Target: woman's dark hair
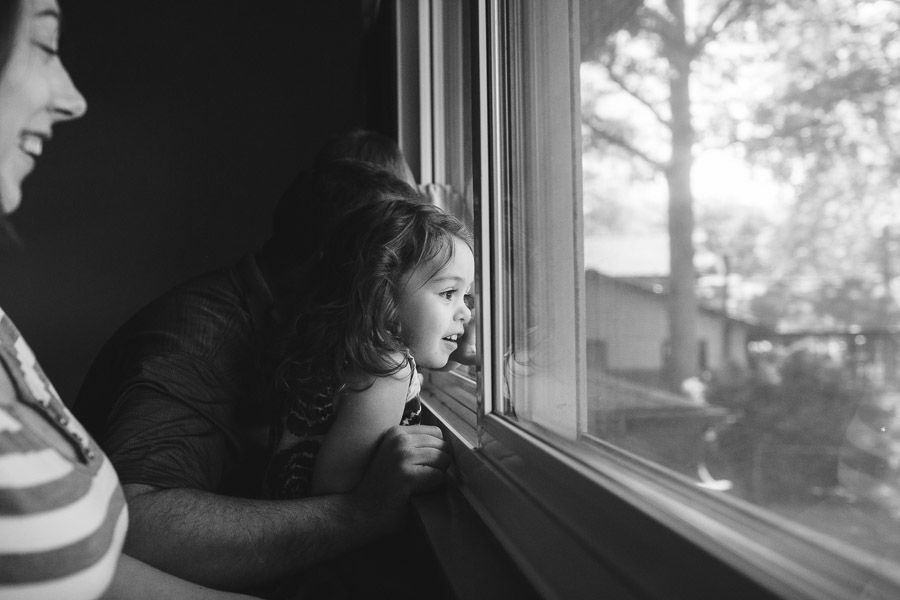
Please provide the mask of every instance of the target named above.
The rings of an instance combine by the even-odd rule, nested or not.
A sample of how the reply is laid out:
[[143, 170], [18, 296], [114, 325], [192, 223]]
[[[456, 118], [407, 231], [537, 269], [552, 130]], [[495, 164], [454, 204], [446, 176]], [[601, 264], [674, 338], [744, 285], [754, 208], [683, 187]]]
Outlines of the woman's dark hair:
[[[4, 76], [6, 67], [14, 48], [22, 10], [22, 0], [0, 0], [0, 80]], [[18, 238], [11, 226], [0, 210], [0, 244], [9, 241], [16, 242]]]
[[12, 53], [14, 46], [22, 8], [22, 0], [0, 0], [0, 78], [4, 74], [6, 66]]
[[358, 384], [360, 376], [382, 376], [395, 373], [405, 366], [407, 360], [394, 358], [408, 353], [398, 316], [398, 295], [406, 278], [420, 265], [429, 265], [436, 273], [453, 258], [455, 238], [472, 247], [471, 235], [461, 221], [431, 205], [405, 200], [388, 200], [363, 204], [344, 216], [334, 228], [310, 277], [312, 288], [297, 309], [282, 350], [282, 359], [275, 373], [277, 403], [282, 416], [298, 398], [307, 403], [327, 403], [351, 385]]

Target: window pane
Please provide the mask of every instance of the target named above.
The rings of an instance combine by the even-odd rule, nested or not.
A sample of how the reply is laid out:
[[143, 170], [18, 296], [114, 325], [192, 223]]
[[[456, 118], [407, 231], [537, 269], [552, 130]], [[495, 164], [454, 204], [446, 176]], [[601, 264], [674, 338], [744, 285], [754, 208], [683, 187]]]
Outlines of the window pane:
[[573, 91], [568, 12], [566, 3], [510, 3], [502, 5], [503, 47], [507, 53], [502, 76], [509, 86], [503, 99], [507, 115], [501, 168], [510, 170], [501, 185], [499, 213], [504, 224], [499, 281], [503, 284], [499, 295], [505, 300], [502, 347], [503, 411], [510, 416], [532, 421], [570, 438], [576, 437], [577, 410], [576, 281], [582, 277], [579, 270], [580, 236], [573, 234], [577, 203], [573, 148], [577, 123], [573, 117], [571, 101]]
[[432, 3], [431, 52], [433, 114], [435, 119], [433, 136], [434, 184], [427, 189], [435, 202], [472, 225], [472, 156], [471, 26], [470, 3], [459, 0]]
[[[474, 233], [474, 212], [472, 130], [472, 88], [471, 31], [472, 27], [471, 4], [460, 0], [449, 0], [445, 2], [432, 2], [430, 6], [430, 55], [432, 112], [433, 116], [432, 147], [429, 152], [432, 162], [433, 182], [424, 182], [423, 190], [429, 201], [463, 220]], [[449, 395], [454, 404], [459, 403], [462, 407], [452, 406], [466, 415], [466, 420], [474, 423], [475, 408], [474, 391], [476, 369], [474, 364], [460, 364], [454, 360], [450, 364], [453, 377], [438, 373], [429, 375], [429, 380]], [[474, 334], [477, 321], [470, 329], [471, 338], [464, 338], [463, 344], [474, 348]], [[474, 362], [473, 351], [454, 357], [469, 363]]]
[[897, 346], [900, 341], [900, 196], [895, 181], [900, 158], [899, 6], [893, 2], [834, 0], [763, 3], [581, 0], [580, 11], [580, 80], [587, 386], [581, 433], [640, 455], [702, 489], [758, 505], [775, 514], [867, 551], [897, 568], [900, 558], [900, 377]]

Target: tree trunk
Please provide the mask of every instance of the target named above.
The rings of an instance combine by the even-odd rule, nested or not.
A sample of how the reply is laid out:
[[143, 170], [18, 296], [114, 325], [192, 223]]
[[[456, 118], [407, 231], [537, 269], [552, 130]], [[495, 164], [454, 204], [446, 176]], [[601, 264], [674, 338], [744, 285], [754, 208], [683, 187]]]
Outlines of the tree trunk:
[[670, 270], [669, 284], [670, 350], [668, 365], [669, 384], [678, 392], [684, 380], [696, 375], [698, 367], [698, 348], [696, 330], [698, 305], [695, 293], [694, 252], [692, 236], [694, 226], [691, 178], [694, 132], [691, 117], [690, 81], [691, 59], [685, 38], [684, 7], [683, 0], [669, 0], [667, 4], [679, 25], [677, 35], [667, 43], [666, 53], [670, 67], [670, 98], [672, 137], [672, 153], [666, 173], [669, 195], [669, 220]]

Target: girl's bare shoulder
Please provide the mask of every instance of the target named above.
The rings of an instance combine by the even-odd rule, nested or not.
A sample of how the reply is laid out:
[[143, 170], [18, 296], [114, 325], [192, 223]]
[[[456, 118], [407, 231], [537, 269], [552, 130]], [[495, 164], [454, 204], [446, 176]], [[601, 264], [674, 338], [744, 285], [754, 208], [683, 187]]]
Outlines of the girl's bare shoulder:
[[395, 365], [398, 367], [397, 371], [386, 375], [376, 375], [360, 370], [354, 370], [347, 373], [347, 385], [348, 390], [362, 390], [377, 385], [382, 385], [389, 384], [393, 381], [402, 382], [408, 382], [412, 374], [412, 367], [411, 362], [407, 356], [398, 352], [385, 357], [384, 364], [389, 367]]

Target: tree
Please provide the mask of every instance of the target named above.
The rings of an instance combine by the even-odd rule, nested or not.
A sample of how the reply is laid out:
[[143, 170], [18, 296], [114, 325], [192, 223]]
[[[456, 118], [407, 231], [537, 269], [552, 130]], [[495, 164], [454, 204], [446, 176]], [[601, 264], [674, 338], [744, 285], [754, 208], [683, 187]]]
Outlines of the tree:
[[900, 202], [896, 181], [900, 168], [900, 94], [897, 89], [900, 77], [897, 61], [900, 51], [897, 29], [900, 7], [895, 2], [832, 0], [825, 2], [791, 2], [759, 14], [756, 24], [760, 42], [770, 48], [768, 62], [781, 66], [773, 78], [769, 101], [756, 103], [752, 121], [732, 137], [746, 148], [748, 160], [765, 167], [794, 191], [794, 206], [778, 240], [783, 256], [792, 258], [775, 265], [773, 276], [794, 283], [790, 295], [810, 301], [815, 309], [813, 317], [820, 324], [895, 328], [900, 324], [891, 291], [890, 228], [899, 219], [894, 207]]
[[[634, 126], [622, 121], [604, 120], [591, 110], [582, 112], [589, 142], [615, 146], [664, 176], [668, 191], [668, 224], [670, 249], [669, 298], [670, 355], [667, 367], [670, 384], [677, 390], [682, 382], [695, 374], [698, 364], [698, 348], [696, 336], [697, 308], [694, 280], [693, 211], [694, 197], [691, 180], [696, 134], [692, 116], [691, 79], [695, 63], [710, 43], [731, 25], [747, 17], [752, 4], [747, 0], [722, 0], [699, 24], [688, 25], [684, 0], [666, 0], [663, 4], [647, 2], [638, 8], [624, 30], [609, 38], [596, 58], [605, 68], [609, 81], [630, 97], [661, 126], [665, 141], [643, 148]], [[661, 151], [661, 146], [668, 146], [668, 152]]]
[[[900, 221], [894, 207], [900, 204], [900, 192], [895, 183], [900, 172], [900, 67], [899, 4], [886, 0], [719, 0], [699, 4], [692, 13], [681, 0], [644, 3], [624, 27], [603, 44], [586, 45], [595, 53], [583, 56], [583, 75], [595, 68], [604, 73], [603, 83], [594, 83], [582, 97], [585, 153], [621, 158], [632, 179], [666, 180], [671, 251], [671, 334], [676, 382], [694, 369], [696, 347], [689, 323], [697, 305], [694, 296], [695, 194], [690, 181], [695, 159], [708, 150], [728, 148], [738, 157], [772, 175], [788, 208], [783, 222], [756, 223], [767, 247], [733, 247], [745, 241], [734, 237], [734, 219], [713, 219], [702, 225], [706, 241], [717, 237], [732, 246], [730, 270], [744, 277], [770, 281], [766, 297], [755, 302], [773, 322], [814, 327], [859, 325], [858, 321], [898, 327], [900, 322], [891, 291], [893, 275], [882, 231]], [[616, 109], [610, 99], [628, 98], [627, 108]]]

